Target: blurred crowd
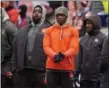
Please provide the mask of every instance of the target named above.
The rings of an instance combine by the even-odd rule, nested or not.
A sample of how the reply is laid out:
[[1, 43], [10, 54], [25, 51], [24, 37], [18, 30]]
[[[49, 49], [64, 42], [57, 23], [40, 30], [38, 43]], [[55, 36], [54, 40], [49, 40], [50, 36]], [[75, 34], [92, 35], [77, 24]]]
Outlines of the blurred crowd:
[[[54, 12], [56, 8], [62, 5], [68, 8], [69, 10], [69, 17], [70, 23], [74, 26], [79, 30], [81, 30], [81, 26], [83, 25], [82, 20], [84, 19], [85, 13], [89, 12], [87, 11], [92, 11], [98, 14], [104, 15], [108, 14], [107, 7], [108, 9], [108, 5], [103, 3], [108, 3], [107, 1], [101, 2], [103, 1], [94, 2], [96, 1], [79, 0], [75, 1], [3, 1], [1, 2], [1, 6], [5, 9], [9, 16], [11, 21], [15, 23], [18, 27], [24, 25], [28, 19], [29, 21], [30, 19], [31, 14], [32, 10], [32, 7], [34, 7], [34, 5], [43, 5], [45, 9], [46, 16], [46, 20], [50, 22], [52, 24], [54, 24], [55, 20], [54, 17], [55, 19], [54, 14], [55, 16]], [[105, 27], [106, 26], [106, 22], [103, 20], [106, 20], [107, 16], [102, 19], [104, 23]], [[95, 7], [95, 10], [93, 10], [94, 5], [101, 5], [101, 7]], [[27, 18], [26, 20], [23, 18]], [[98, 3], [100, 4], [95, 4]], [[107, 8], [104, 8], [105, 7]], [[98, 9], [99, 8], [101, 9]]]
[[[109, 86], [108, 80], [109, 74], [109, 65], [108, 44], [108, 39], [106, 35], [100, 32], [101, 27], [109, 27], [109, 13], [107, 10], [108, 6], [107, 3], [100, 1], [79, 0], [75, 1], [25, 1], [1, 1], [1, 8], [0, 6], [1, 14], [1, 32], [2, 30], [1, 37], [1, 66], [1, 74], [2, 88], [24, 88], [26, 85], [26, 88], [108, 88]], [[102, 7], [96, 8], [98, 7], [92, 8], [96, 5], [100, 5]]]

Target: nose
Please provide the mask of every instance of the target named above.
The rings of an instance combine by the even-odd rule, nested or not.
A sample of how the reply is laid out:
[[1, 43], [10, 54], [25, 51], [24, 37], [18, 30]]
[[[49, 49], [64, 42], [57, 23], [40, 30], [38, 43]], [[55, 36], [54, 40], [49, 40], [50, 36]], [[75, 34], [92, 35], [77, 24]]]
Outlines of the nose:
[[62, 16], [60, 15], [57, 17], [60, 19], [62, 19]]
[[38, 14], [38, 12], [35, 12], [35, 16], [39, 15]]
[[86, 27], [89, 27], [90, 25], [91, 24], [86, 24]]

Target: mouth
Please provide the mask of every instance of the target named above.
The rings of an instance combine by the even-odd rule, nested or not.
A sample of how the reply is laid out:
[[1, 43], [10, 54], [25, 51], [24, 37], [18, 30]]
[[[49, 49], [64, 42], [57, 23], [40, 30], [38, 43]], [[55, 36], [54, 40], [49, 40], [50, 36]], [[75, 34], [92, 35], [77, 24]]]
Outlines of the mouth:
[[34, 19], [37, 19], [38, 17], [39, 16], [34, 16]]
[[63, 21], [63, 19], [56, 19], [59, 21]]

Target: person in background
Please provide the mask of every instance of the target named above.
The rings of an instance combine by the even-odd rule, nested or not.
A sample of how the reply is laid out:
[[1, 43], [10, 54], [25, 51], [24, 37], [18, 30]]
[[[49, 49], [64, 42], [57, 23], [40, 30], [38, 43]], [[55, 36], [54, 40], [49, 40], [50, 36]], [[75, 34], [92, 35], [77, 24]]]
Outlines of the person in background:
[[18, 10], [15, 8], [13, 7], [15, 6], [9, 6], [5, 8], [6, 11], [9, 16], [10, 21], [16, 25], [18, 20], [19, 14]]
[[105, 38], [106, 40], [106, 35], [100, 32], [101, 22], [100, 17], [95, 14], [91, 12], [90, 11], [90, 15], [86, 15], [85, 18], [84, 22], [87, 33], [87, 34], [83, 36], [80, 40], [80, 48], [79, 53], [76, 60], [76, 68], [74, 77], [77, 81], [80, 73], [81, 75], [80, 80], [80, 84], [81, 88], [99, 88], [100, 84], [100, 75], [98, 67], [99, 65], [99, 60], [103, 46], [102, 48]]
[[56, 23], [52, 26], [46, 29], [45, 28], [43, 43], [43, 47], [45, 52], [47, 56], [46, 67], [46, 76], [47, 84], [47, 88], [58, 88], [59, 85], [62, 88], [72, 88], [73, 86], [72, 80], [73, 72], [75, 68], [74, 65], [75, 59], [75, 55], [77, 55], [79, 48], [79, 36], [77, 30], [72, 27], [69, 23], [68, 18], [68, 9], [66, 7], [62, 6], [58, 8], [55, 11]]
[[15, 80], [16, 82], [16, 88], [45, 88], [46, 86], [44, 82], [45, 76], [45, 68], [46, 56], [43, 50], [43, 46], [42, 42], [43, 36], [43, 28], [46, 28], [50, 26], [50, 24], [45, 21], [45, 17], [46, 13], [44, 12], [44, 8], [42, 6], [38, 5], [37, 4], [34, 8], [33, 6], [32, 19], [31, 25], [28, 25], [22, 28], [15, 36], [13, 44], [12, 62], [12, 69], [13, 75], [15, 72], [16, 76]]
[[102, 75], [100, 88], [109, 88], [109, 44], [108, 46], [109, 42], [109, 39], [107, 38], [104, 43], [103, 45], [103, 49], [102, 49], [100, 61], [99, 66], [99, 70]]
[[72, 24], [79, 32], [79, 37], [81, 37], [85, 35], [86, 31], [84, 27], [84, 21], [83, 23], [85, 15], [85, 14], [89, 12], [90, 10], [90, 6], [91, 2], [90, 1], [86, 1], [82, 0], [84, 1], [77, 1], [76, 4], [77, 8], [76, 6], [77, 10], [76, 8], [76, 14], [74, 18], [73, 19], [73, 23]]
[[20, 15], [18, 20], [17, 27], [20, 29], [25, 26], [30, 24], [31, 20], [31, 18], [26, 15], [27, 11], [27, 6], [25, 5], [20, 5], [19, 8], [19, 15]]
[[4, 88], [10, 88], [11, 85], [11, 87], [14, 86], [9, 83], [12, 83], [13, 80], [11, 78], [12, 75], [9, 73], [11, 70], [11, 60], [13, 48], [12, 49], [13, 43], [14, 35], [17, 31], [18, 30], [15, 24], [12, 23], [9, 19], [9, 17], [3, 8], [0, 8], [2, 13], [1, 14], [1, 33], [2, 31], [1, 36], [1, 87]]
[[[101, 56], [99, 64], [99, 70], [102, 75], [100, 88], [108, 88], [109, 86], [109, 44], [108, 46], [109, 42], [109, 36], [105, 41], [103, 45], [103, 50], [102, 48]], [[109, 28], [109, 16], [107, 19], [107, 25]]]

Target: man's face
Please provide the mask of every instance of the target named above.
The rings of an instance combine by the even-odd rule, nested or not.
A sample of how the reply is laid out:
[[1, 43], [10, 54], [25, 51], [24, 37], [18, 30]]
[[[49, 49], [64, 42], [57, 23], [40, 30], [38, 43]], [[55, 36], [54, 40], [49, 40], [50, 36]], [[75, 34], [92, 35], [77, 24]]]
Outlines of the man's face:
[[87, 32], [91, 32], [93, 29], [93, 23], [89, 20], [86, 21], [86, 26]]
[[35, 24], [39, 23], [42, 17], [42, 9], [39, 7], [35, 7], [33, 11], [32, 17], [33, 21]]
[[61, 25], [65, 24], [67, 17], [65, 15], [61, 14], [57, 14], [56, 17], [57, 22]]

